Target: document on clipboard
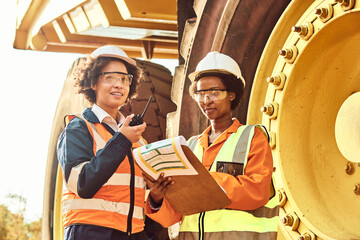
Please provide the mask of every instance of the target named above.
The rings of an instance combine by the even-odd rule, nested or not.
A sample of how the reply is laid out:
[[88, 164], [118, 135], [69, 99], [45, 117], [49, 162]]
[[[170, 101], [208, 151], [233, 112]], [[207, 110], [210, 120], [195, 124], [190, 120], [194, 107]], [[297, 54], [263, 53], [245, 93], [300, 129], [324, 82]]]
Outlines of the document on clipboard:
[[184, 136], [180, 136], [178, 137], [163, 140], [140, 147], [133, 150], [133, 152], [136, 161], [142, 170], [154, 179], [156, 179], [159, 177], [160, 173], [164, 172], [166, 178], [167, 176], [186, 175], [197, 175], [198, 173], [195, 169], [190, 163], [183, 151], [181, 145], [187, 145]]
[[155, 181], [163, 171], [166, 176], [170, 176], [174, 182], [166, 191], [165, 196], [175, 210], [182, 215], [188, 215], [216, 209], [223, 208], [232, 203], [224, 191], [205, 168], [199, 160], [188, 147], [183, 136], [166, 139], [137, 148], [133, 150], [134, 157], [137, 164], [149, 178]]

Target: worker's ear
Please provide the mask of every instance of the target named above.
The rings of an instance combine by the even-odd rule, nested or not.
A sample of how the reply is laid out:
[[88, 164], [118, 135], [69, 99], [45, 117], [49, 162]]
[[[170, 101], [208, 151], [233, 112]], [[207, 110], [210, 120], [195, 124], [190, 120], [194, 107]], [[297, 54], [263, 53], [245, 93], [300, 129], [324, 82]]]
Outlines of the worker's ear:
[[96, 91], [96, 88], [97, 84], [93, 84], [91, 87], [92, 90]]
[[230, 101], [233, 101], [234, 100], [236, 96], [235, 92], [229, 92], [229, 97]]

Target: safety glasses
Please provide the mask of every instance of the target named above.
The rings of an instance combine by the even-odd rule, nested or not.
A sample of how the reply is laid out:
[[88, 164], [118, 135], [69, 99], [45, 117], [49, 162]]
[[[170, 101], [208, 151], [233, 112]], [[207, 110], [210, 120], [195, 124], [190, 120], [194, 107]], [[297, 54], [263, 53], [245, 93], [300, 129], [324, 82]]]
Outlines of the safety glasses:
[[197, 90], [193, 92], [195, 97], [195, 99], [196, 101], [201, 103], [204, 102], [206, 97], [211, 101], [216, 101], [223, 100], [227, 95], [227, 89], [210, 89], [206, 90]]
[[130, 86], [132, 82], [133, 76], [133, 75], [127, 73], [119, 72], [104, 72], [97, 75], [102, 82], [110, 84], [114, 84], [119, 81], [122, 84], [128, 86]]

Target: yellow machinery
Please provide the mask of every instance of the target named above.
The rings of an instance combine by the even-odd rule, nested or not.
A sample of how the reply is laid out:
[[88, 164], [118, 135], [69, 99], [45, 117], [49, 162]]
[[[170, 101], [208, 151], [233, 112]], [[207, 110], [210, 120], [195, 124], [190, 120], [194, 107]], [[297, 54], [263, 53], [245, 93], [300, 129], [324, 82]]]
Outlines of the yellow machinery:
[[[242, 106], [234, 114], [244, 123], [262, 123], [270, 131], [272, 152], [274, 159], [274, 174], [280, 205], [279, 239], [320, 240], [337, 239], [341, 240], [360, 239], [360, 105], [360, 0], [265, 0], [261, 1], [245, 0], [178, 0], [177, 5], [175, 1], [155, 1], [154, 8], [145, 10], [145, 1], [101, 0], [95, 1], [79, 1], [69, 9], [42, 25], [34, 35], [29, 34], [36, 22], [31, 12], [51, 1], [30, 1], [39, 5], [31, 4], [19, 25], [14, 47], [26, 49], [55, 51], [86, 52], [102, 44], [117, 44], [135, 57], [142, 56], [146, 59], [154, 58], [179, 58], [180, 63], [173, 78], [164, 68], [139, 61], [148, 71], [149, 76], [163, 76], [168, 84], [164, 87], [156, 80], [151, 80], [144, 92], [150, 87], [157, 94], [163, 89], [177, 106], [167, 107], [161, 114], [166, 117], [166, 130], [159, 138], [181, 134], [187, 137], [199, 133], [208, 124], [189, 96], [187, 74], [193, 71], [198, 61], [210, 50], [217, 50], [228, 54], [238, 61], [248, 84]], [[85, 106], [79, 97], [70, 94], [71, 82], [66, 80], [56, 114], [49, 149], [47, 177], [45, 185], [43, 239], [60, 239], [61, 235], [61, 178], [58, 172], [54, 145], [63, 126], [62, 115], [79, 110]], [[126, 27], [148, 29], [151, 34], [133, 39], [123, 39], [114, 33], [118, 30], [125, 31]], [[141, 26], [139, 20], [148, 14], [154, 17]], [[80, 24], [76, 18], [85, 20]], [[116, 9], [129, 9], [122, 12]], [[158, 99], [165, 94], [163, 90]], [[104, 13], [99, 15], [96, 9]], [[159, 109], [153, 113], [159, 115]]]
[[157, 58], [177, 58], [178, 54], [177, 47], [177, 30], [176, 1], [152, 1], [152, 5], [142, 0], [76, 0], [72, 1], [54, 0], [23, 0], [18, 3], [19, 12], [14, 47], [21, 49], [29, 49], [42, 51], [88, 53], [100, 46], [107, 44], [116, 44], [126, 51], [131, 57], [142, 57], [146, 59]]
[[[270, 132], [275, 162], [274, 170], [277, 187], [280, 193], [281, 219], [280, 227], [286, 239], [338, 239], [360, 239], [359, 225], [360, 205], [360, 194], [359, 187], [360, 179], [359, 130], [359, 112], [355, 110], [360, 108], [359, 94], [360, 88], [360, 58], [358, 53], [360, 49], [360, 1], [313, 1], [304, 11], [299, 11], [299, 6], [305, 3], [294, 1], [284, 13], [273, 32], [259, 64], [250, 102], [248, 121], [253, 122], [261, 121]], [[279, 50], [278, 56], [272, 44], [280, 42], [279, 36], [285, 27], [291, 31]], [[295, 23], [288, 19], [299, 13]], [[257, 92], [263, 92], [261, 98], [265, 97], [264, 101], [259, 99]], [[259, 108], [263, 113], [259, 115]]]

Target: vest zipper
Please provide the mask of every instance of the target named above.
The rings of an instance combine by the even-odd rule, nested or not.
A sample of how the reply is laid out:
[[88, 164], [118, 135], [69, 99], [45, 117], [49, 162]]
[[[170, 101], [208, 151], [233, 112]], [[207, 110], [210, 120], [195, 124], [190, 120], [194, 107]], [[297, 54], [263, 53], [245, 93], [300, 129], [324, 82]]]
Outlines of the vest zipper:
[[199, 240], [204, 240], [204, 224], [205, 212], [201, 212], [199, 215], [198, 227], [199, 229]]
[[127, 155], [129, 160], [131, 173], [130, 180], [130, 206], [127, 221], [127, 233], [130, 239], [132, 228], [132, 220], [134, 208], [134, 200], [135, 196], [134, 192], [135, 176], [134, 160], [133, 158], [131, 149], [130, 149]]

